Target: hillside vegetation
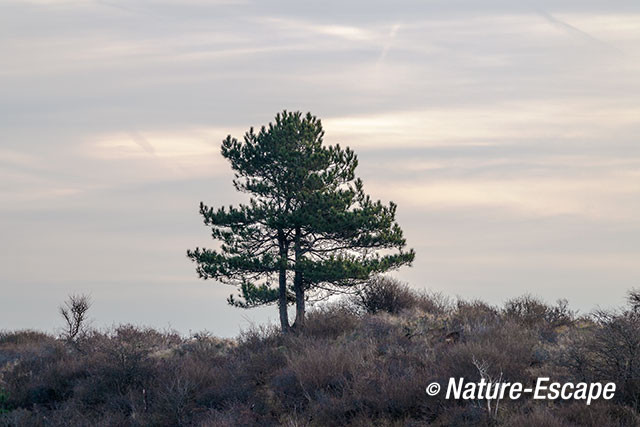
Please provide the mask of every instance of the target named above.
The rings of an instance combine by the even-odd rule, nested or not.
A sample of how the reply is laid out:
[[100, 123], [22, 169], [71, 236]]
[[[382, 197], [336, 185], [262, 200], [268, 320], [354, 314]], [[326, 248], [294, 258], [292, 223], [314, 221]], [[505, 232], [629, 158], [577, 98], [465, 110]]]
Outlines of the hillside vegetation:
[[[512, 426], [640, 426], [640, 313], [637, 294], [630, 292], [629, 305], [615, 312], [598, 312], [579, 317], [562, 301], [552, 306], [526, 295], [498, 308], [479, 301], [450, 300], [438, 295], [416, 293], [392, 279], [378, 278], [361, 295], [310, 310], [304, 330], [282, 335], [276, 328], [259, 328], [245, 332], [236, 339], [219, 339], [202, 332], [186, 338], [174, 333], [123, 325], [105, 331], [91, 330], [74, 337], [59, 338], [35, 331], [0, 332], [0, 425], [157, 426], [189, 425], [208, 426], [262, 425], [307, 426], [352, 425], [356, 426], [485, 425]], [[544, 376], [559, 382], [616, 382], [617, 388], [614, 400], [599, 400], [588, 405], [583, 401], [534, 401], [529, 397], [514, 401], [504, 399], [490, 409], [485, 401], [446, 400], [443, 392], [432, 398], [425, 393], [425, 386], [436, 380], [445, 388], [450, 376], [477, 382], [481, 376], [534, 385], [537, 377]]]

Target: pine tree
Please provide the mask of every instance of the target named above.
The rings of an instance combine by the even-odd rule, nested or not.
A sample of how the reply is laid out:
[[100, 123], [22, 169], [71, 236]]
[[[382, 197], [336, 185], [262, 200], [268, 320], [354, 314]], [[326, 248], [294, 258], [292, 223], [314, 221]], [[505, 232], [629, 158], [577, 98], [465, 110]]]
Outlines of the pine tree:
[[309, 114], [284, 112], [276, 116], [274, 122], [256, 132], [251, 128], [240, 141], [229, 136], [223, 141], [221, 151], [235, 172], [234, 188], [250, 195], [249, 203], [233, 207], [213, 209], [201, 203], [200, 211], [206, 225], [211, 227], [213, 239], [222, 242], [218, 250], [196, 248], [188, 251], [188, 256], [196, 263], [199, 276], [204, 279], [213, 279], [236, 286], [239, 291], [238, 297], [229, 296], [228, 303], [245, 308], [271, 304], [278, 304], [282, 330], [290, 330], [287, 308], [291, 303], [296, 305], [295, 328], [303, 328], [306, 302], [310, 297], [325, 297], [364, 285], [371, 276], [413, 262], [414, 250], [402, 251], [406, 244], [401, 228], [395, 221], [396, 205], [391, 202], [388, 206], [373, 200], [363, 192], [363, 182], [354, 175], [358, 162], [355, 153], [348, 148], [323, 145], [324, 132], [320, 120]]

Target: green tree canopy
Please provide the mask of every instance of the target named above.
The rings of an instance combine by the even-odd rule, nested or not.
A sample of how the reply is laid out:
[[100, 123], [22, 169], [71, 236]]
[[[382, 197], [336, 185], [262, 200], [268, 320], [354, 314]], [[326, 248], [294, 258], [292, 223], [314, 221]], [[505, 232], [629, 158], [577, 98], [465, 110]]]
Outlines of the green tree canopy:
[[250, 195], [249, 203], [215, 209], [200, 203], [200, 212], [214, 239], [221, 243], [218, 249], [197, 248], [188, 252], [188, 256], [196, 263], [199, 276], [204, 279], [213, 279], [238, 287], [238, 296], [229, 296], [228, 303], [245, 308], [277, 303], [283, 332], [290, 329], [287, 305], [296, 304], [295, 327], [304, 327], [305, 301], [312, 297], [324, 297], [361, 286], [373, 275], [411, 263], [415, 255], [413, 250], [403, 251], [406, 243], [401, 229], [395, 220], [396, 204], [385, 205], [372, 199], [364, 193], [362, 181], [354, 175], [358, 162], [355, 153], [347, 147], [322, 145], [324, 133], [320, 120], [310, 114], [284, 111], [275, 116], [275, 122], [263, 127], [256, 133], [252, 127], [241, 141], [229, 136], [223, 141], [221, 151], [235, 172], [234, 188]]

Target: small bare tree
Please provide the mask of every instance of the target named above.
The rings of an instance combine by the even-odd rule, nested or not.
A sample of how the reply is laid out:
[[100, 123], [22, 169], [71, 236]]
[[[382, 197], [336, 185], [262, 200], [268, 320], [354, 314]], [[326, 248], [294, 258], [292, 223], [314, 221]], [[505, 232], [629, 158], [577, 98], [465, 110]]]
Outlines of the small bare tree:
[[59, 311], [65, 322], [62, 334], [62, 337], [68, 341], [72, 342], [76, 340], [86, 333], [87, 313], [91, 305], [91, 300], [89, 296], [82, 294], [71, 294], [68, 298], [59, 308]]
[[[487, 385], [487, 395], [489, 392], [491, 386], [500, 388], [503, 377], [502, 371], [496, 378], [488, 374], [490, 364], [484, 360], [477, 360], [473, 354], [472, 356], [472, 363], [477, 369], [482, 379], [484, 379]], [[494, 399], [486, 398], [486, 409], [489, 417], [495, 420], [497, 419], [498, 409], [501, 398], [500, 394], [496, 392], [496, 398]], [[492, 408], [492, 400], [495, 400], [495, 404]]]

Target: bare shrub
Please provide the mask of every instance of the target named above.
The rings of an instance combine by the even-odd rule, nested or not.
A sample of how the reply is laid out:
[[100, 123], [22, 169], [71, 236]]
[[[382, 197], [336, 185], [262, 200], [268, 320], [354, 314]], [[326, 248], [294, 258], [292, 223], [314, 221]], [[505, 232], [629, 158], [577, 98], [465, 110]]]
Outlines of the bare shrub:
[[488, 374], [493, 377], [498, 377], [502, 372], [504, 381], [528, 383], [533, 379], [529, 368], [536, 363], [535, 351], [538, 341], [537, 336], [534, 332], [524, 329], [518, 324], [514, 322], [504, 322], [476, 335], [470, 336], [463, 342], [453, 346], [444, 346], [435, 353], [438, 363], [438, 370], [441, 377], [469, 378], [480, 379], [479, 371], [473, 363], [474, 358], [485, 361], [490, 367]]
[[148, 409], [152, 414], [152, 421], [154, 425], [190, 425], [193, 414], [197, 409], [207, 407], [202, 402], [210, 389], [216, 386], [216, 369], [211, 365], [193, 357], [183, 357], [177, 360], [170, 360], [158, 364], [156, 380], [149, 391], [145, 393], [148, 397]]
[[258, 350], [267, 346], [276, 345], [274, 346], [282, 345], [286, 338], [276, 326], [270, 325], [266, 326], [262, 325], [243, 330], [240, 334], [237, 339], [239, 349], [248, 350], [246, 351]]
[[471, 337], [496, 327], [501, 321], [500, 315], [498, 309], [481, 301], [477, 300], [468, 301], [464, 300], [458, 300], [454, 309], [451, 313], [449, 319], [454, 329], [460, 330], [466, 335]]
[[52, 337], [42, 332], [31, 330], [20, 330], [18, 331], [0, 331], [0, 348], [4, 349], [8, 346], [21, 346], [33, 344], [40, 344], [44, 342], [50, 342]]
[[552, 306], [545, 303], [539, 299], [528, 295], [510, 300], [506, 303], [503, 312], [504, 316], [521, 323], [526, 327], [536, 329], [542, 338], [547, 341], [554, 341], [560, 328], [571, 326], [576, 318], [576, 312], [569, 310], [567, 301], [562, 299], [557, 301], [556, 305]]
[[357, 314], [344, 304], [332, 304], [315, 308], [307, 313], [307, 317], [305, 321], [304, 335], [319, 338], [336, 338], [340, 336], [351, 332], [357, 327], [361, 320]]
[[259, 425], [275, 426], [275, 423], [262, 424], [252, 409], [250, 404], [237, 402], [224, 409], [216, 409], [210, 410], [201, 416], [197, 424], [202, 427], [247, 427]]
[[565, 325], [569, 325], [575, 317], [575, 313], [568, 308], [568, 302], [562, 299], [558, 300], [555, 306], [550, 306], [541, 300], [530, 295], [520, 297], [509, 300], [505, 303], [504, 312], [505, 316], [516, 319], [529, 325], [534, 325], [542, 323], [548, 323], [555, 327]]
[[545, 321], [549, 308], [543, 301], [530, 295], [525, 295], [510, 300], [505, 303], [504, 312], [504, 316], [516, 319], [529, 325], [533, 325]]
[[95, 332], [87, 337], [84, 346], [87, 350], [84, 358], [84, 362], [89, 375], [77, 385], [76, 392], [77, 398], [88, 405], [106, 405], [130, 416], [145, 405], [143, 391], [149, 389], [153, 381], [156, 359], [149, 357], [160, 350], [170, 348], [179, 344], [180, 338], [170, 333], [163, 333], [147, 328], [138, 328], [132, 325], [120, 325], [105, 333], [99, 333]]
[[59, 312], [65, 321], [65, 325], [63, 328], [62, 337], [68, 341], [75, 341], [79, 338], [83, 337], [86, 332], [87, 313], [91, 306], [91, 301], [89, 296], [80, 294], [71, 294], [68, 298], [59, 308]]
[[203, 360], [208, 360], [230, 352], [230, 351], [237, 346], [235, 340], [229, 339], [219, 338], [211, 335], [209, 332], [204, 331], [193, 334], [186, 342], [182, 343], [179, 347], [175, 348], [175, 352], [184, 355], [188, 354], [192, 357], [195, 357]]
[[373, 359], [367, 365], [367, 369], [359, 371], [353, 380], [343, 398], [351, 402], [351, 406], [358, 409], [371, 420], [383, 417], [397, 422], [408, 419], [420, 419], [426, 415], [432, 415], [438, 412], [442, 402], [436, 398], [426, 398], [424, 388], [426, 379], [430, 377], [430, 367], [414, 356], [408, 349], [403, 352], [389, 354]]
[[504, 425], [508, 427], [538, 427], [542, 426], [547, 427], [575, 427], [575, 424], [567, 421], [556, 415], [549, 408], [533, 408], [533, 410], [523, 413], [513, 415]]
[[372, 279], [361, 288], [353, 299], [353, 303], [359, 308], [367, 313], [374, 314], [379, 312], [398, 313], [403, 310], [415, 307], [417, 303], [417, 298], [411, 290], [408, 285], [401, 282], [395, 279], [383, 276], [377, 276]]
[[594, 314], [600, 327], [594, 332], [587, 346], [593, 356], [592, 370], [595, 377], [610, 381], [615, 381], [618, 385], [616, 397], [638, 409], [640, 408], [640, 313], [631, 310], [618, 313], [601, 311]]
[[40, 352], [42, 348], [54, 345], [55, 338], [44, 333], [30, 330], [23, 330], [14, 332], [4, 331], [0, 331], [0, 378], [2, 374], [3, 367], [11, 362], [21, 359], [32, 357]]
[[593, 322], [583, 322], [579, 328], [573, 328], [563, 333], [555, 345], [551, 347], [549, 355], [554, 366], [556, 367], [558, 375], [564, 378], [570, 378], [579, 382], [584, 382], [593, 377], [592, 372], [592, 368], [595, 363], [595, 357], [590, 348], [593, 341], [593, 334], [597, 328]]
[[546, 321], [550, 323], [553, 327], [568, 326], [572, 326], [577, 317], [577, 312], [569, 309], [568, 301], [565, 299], [558, 299], [553, 307], [552, 305], [546, 316]]
[[427, 424], [415, 424], [415, 426], [428, 425], [432, 425], [440, 427], [459, 426], [472, 426], [476, 427], [485, 426], [490, 426], [496, 423], [487, 417], [487, 415], [485, 410], [477, 404], [473, 402], [453, 406], [445, 407], [434, 421]]
[[415, 292], [415, 308], [427, 313], [438, 314], [444, 314], [449, 312], [453, 306], [452, 302], [449, 298], [442, 294], [437, 292]]
[[306, 341], [304, 347], [287, 355], [287, 365], [293, 371], [306, 398], [311, 401], [318, 395], [326, 393], [339, 393], [354, 376], [358, 372], [366, 365], [366, 360], [372, 353], [371, 347], [362, 342], [349, 343], [345, 342], [340, 343], [323, 340]]
[[67, 348], [59, 341], [42, 341], [38, 347], [29, 346], [26, 352], [23, 348], [16, 349], [19, 355], [8, 368], [0, 372], [1, 378], [0, 384], [6, 393], [7, 401], [12, 407], [31, 407], [35, 405], [41, 405], [45, 407], [51, 407], [70, 398], [73, 394], [73, 388], [75, 381], [85, 375], [82, 364], [68, 352]]
[[553, 413], [558, 417], [565, 420], [572, 426], [576, 425], [581, 426], [595, 427], [610, 426], [631, 427], [640, 425], [640, 415], [637, 411], [630, 407], [620, 405], [610, 401], [597, 400], [586, 406], [583, 402], [572, 402], [565, 405], [555, 405]]
[[628, 291], [627, 298], [628, 305], [629, 305], [631, 310], [635, 312], [640, 312], [640, 290], [639, 288], [635, 288]]

